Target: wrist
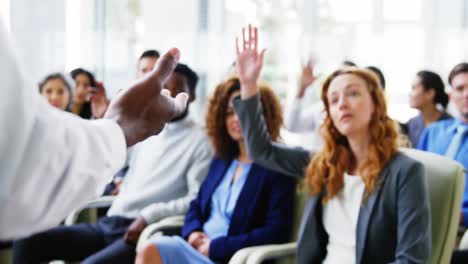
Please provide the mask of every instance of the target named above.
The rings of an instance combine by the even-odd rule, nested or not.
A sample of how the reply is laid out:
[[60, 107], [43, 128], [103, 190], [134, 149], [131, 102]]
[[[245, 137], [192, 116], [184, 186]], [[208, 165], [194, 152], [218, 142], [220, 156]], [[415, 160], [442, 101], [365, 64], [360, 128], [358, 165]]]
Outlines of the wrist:
[[305, 93], [303, 90], [299, 90], [296, 95], [297, 98], [303, 98]]
[[256, 95], [258, 91], [257, 92], [257, 87], [256, 83], [241, 83], [241, 99], [247, 99], [251, 97]]

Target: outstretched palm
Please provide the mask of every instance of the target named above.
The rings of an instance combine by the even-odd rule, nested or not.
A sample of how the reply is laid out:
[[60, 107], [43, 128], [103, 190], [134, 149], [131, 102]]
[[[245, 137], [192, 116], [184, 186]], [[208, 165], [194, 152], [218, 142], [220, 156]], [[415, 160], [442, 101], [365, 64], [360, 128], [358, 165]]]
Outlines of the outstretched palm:
[[250, 88], [254, 88], [259, 77], [263, 64], [264, 48], [259, 54], [258, 49], [258, 29], [249, 25], [248, 28], [247, 37], [245, 28], [242, 29], [242, 46], [239, 45], [239, 39], [236, 38], [236, 47], [237, 51], [236, 68], [237, 72], [238, 72], [241, 85]]

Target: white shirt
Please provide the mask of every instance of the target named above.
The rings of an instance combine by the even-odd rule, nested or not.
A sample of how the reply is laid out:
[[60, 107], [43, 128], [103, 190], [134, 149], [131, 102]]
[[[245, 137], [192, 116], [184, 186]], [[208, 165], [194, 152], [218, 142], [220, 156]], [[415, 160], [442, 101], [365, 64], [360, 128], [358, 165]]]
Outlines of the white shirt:
[[124, 164], [126, 152], [125, 138], [119, 125], [111, 120], [88, 121], [71, 114], [56, 109], [48, 104], [39, 94], [35, 84], [27, 81], [20, 68], [2, 24], [0, 24], [0, 78], [1, 82], [0, 113], [0, 240], [23, 237], [56, 225], [70, 213], [101, 193], [107, 181]]
[[323, 221], [324, 227], [329, 236], [327, 248], [327, 255], [322, 264], [333, 264], [337, 263], [344, 264], [348, 264], [355, 263], [356, 259], [356, 230], [361, 202], [365, 188], [365, 186], [360, 176], [351, 176], [345, 173], [344, 178], [344, 185], [341, 191], [323, 207]]
[[189, 207], [190, 202], [195, 198], [201, 184], [207, 174], [213, 154], [210, 144], [204, 130], [195, 123], [189, 116], [176, 122], [168, 123], [163, 131], [158, 136], [153, 136], [134, 146], [129, 163], [129, 168], [124, 179], [121, 189], [108, 212], [109, 216], [116, 215], [131, 218], [135, 218], [141, 214], [148, 224], [169, 216], [185, 214]]

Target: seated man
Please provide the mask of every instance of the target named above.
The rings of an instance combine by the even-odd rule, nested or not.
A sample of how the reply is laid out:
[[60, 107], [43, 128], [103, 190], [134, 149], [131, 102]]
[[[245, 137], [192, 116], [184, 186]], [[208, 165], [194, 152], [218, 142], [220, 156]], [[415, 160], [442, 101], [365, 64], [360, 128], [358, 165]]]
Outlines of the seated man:
[[[160, 56], [160, 53], [156, 50], [150, 49], [152, 50], [147, 50], [142, 53], [138, 59], [136, 66], [136, 80], [143, 78], [147, 74], [152, 71], [156, 63]], [[127, 154], [127, 158], [125, 166], [119, 171], [115, 174], [112, 180], [105, 188], [103, 195], [116, 195], [119, 193], [121, 185], [128, 169], [128, 162], [132, 154], [131, 155], [133, 148], [129, 148]], [[108, 209], [109, 208], [101, 208], [97, 210], [99, 216], [105, 215]]]
[[[425, 129], [418, 145], [418, 149], [424, 150], [447, 156], [459, 162], [468, 170], [468, 63], [460, 63], [454, 67], [450, 73], [448, 81], [452, 88], [450, 95], [450, 99], [453, 103], [455, 107], [460, 114], [460, 119], [453, 118], [440, 121], [434, 123]], [[468, 228], [468, 189], [466, 184], [463, 201], [462, 210], [460, 217], [460, 224]]]
[[[83, 261], [83, 263], [133, 263], [135, 256], [135, 245], [141, 232], [147, 224], [157, 221], [165, 217], [183, 214], [187, 211], [190, 201], [195, 198], [200, 185], [207, 173], [212, 155], [212, 151], [204, 131], [188, 118], [188, 107], [186, 112], [173, 120], [166, 127], [157, 137], [151, 137], [139, 144], [135, 145], [129, 164], [129, 168], [121, 189], [106, 217], [100, 218], [97, 224], [79, 224], [72, 226], [61, 226], [14, 242], [14, 263], [38, 263], [58, 259], [69, 261]], [[166, 85], [172, 96], [184, 91], [191, 95], [190, 102], [195, 99], [195, 87], [199, 77], [186, 65], [178, 64]]]

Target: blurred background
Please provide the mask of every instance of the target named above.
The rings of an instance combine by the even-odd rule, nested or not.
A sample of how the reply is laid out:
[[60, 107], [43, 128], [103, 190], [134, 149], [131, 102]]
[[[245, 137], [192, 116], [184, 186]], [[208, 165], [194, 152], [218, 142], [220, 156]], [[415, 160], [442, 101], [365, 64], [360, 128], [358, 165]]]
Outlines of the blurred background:
[[[302, 64], [312, 57], [317, 63], [316, 71], [324, 76], [337, 67], [344, 60], [350, 60], [361, 66], [374, 65], [382, 69], [387, 80], [387, 96], [392, 117], [403, 122], [415, 115], [417, 111], [408, 107], [408, 95], [412, 79], [417, 71], [427, 69], [438, 72], [446, 82], [448, 72], [455, 64], [468, 59], [468, 0], [236, 0], [43, 0], [39, 1], [21, 0], [0, 0], [0, 15], [12, 37], [25, 70], [33, 82], [37, 82], [47, 74], [57, 71], [67, 72], [78, 67], [90, 69], [103, 81], [110, 97], [134, 79], [136, 60], [145, 49], [158, 49], [161, 53], [174, 46], [182, 51], [182, 61], [192, 67], [201, 77], [194, 113], [202, 121], [206, 98], [220, 80], [226, 76], [234, 59], [235, 51], [235, 38], [240, 32], [242, 26], [251, 23], [260, 27], [261, 46], [267, 48], [263, 77], [278, 93], [284, 102], [295, 93]], [[318, 100], [319, 91], [317, 87], [308, 90], [307, 98], [311, 103]]]

